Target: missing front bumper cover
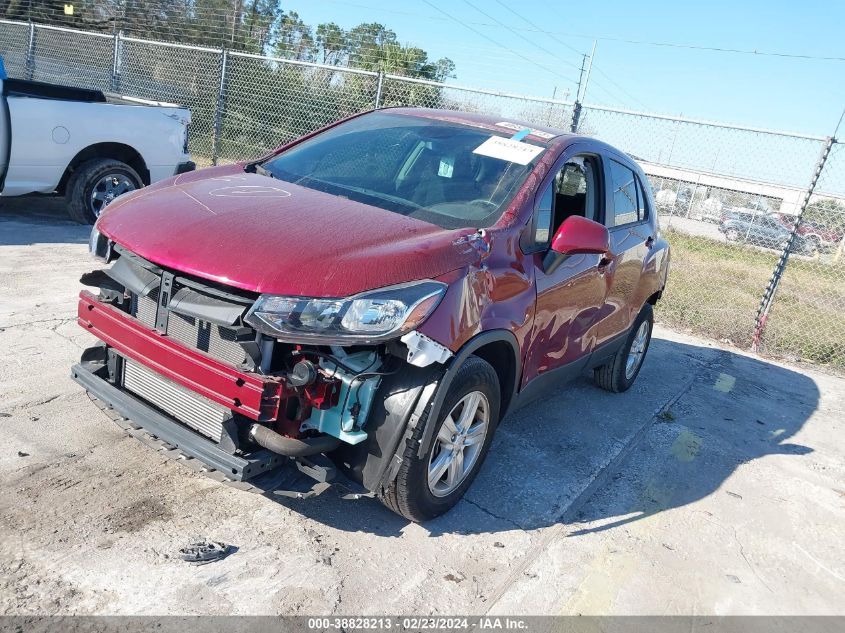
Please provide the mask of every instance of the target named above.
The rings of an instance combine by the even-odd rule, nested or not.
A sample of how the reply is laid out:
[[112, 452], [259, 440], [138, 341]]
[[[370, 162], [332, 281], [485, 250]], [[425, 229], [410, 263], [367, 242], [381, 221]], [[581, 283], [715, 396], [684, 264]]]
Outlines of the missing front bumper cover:
[[86, 390], [92, 398], [107, 414], [132, 435], [174, 457], [189, 458], [191, 464], [202, 463], [204, 471], [215, 479], [252, 492], [302, 499], [319, 495], [332, 484], [346, 491], [341, 496], [345, 498], [359, 498], [373, 494], [338, 471], [328, 459], [322, 456], [299, 459], [287, 458], [264, 449], [245, 455], [229, 454], [214, 442], [198, 434], [129, 393], [107, 382], [107, 368], [100, 362], [83, 362], [72, 367], [72, 378]]

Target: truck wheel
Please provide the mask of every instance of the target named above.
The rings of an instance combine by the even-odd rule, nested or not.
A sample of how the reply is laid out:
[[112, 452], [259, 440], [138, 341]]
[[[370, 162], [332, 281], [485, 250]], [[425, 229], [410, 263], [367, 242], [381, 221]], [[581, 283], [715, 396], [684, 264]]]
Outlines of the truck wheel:
[[67, 209], [70, 217], [77, 222], [85, 224], [93, 224], [107, 205], [119, 195], [142, 187], [143, 183], [137, 172], [127, 164], [113, 159], [94, 159], [81, 164], [75, 169], [67, 183], [66, 190]]
[[632, 386], [639, 372], [649, 347], [653, 326], [653, 309], [651, 304], [646, 304], [643, 308], [632, 326], [626, 341], [609, 362], [594, 369], [594, 378], [599, 387], [615, 393], [626, 391]]
[[[438, 420], [430, 420], [425, 413], [407, 444], [398, 474], [380, 500], [392, 510], [414, 522], [427, 520], [445, 513], [457, 503], [471, 484], [486, 456], [497, 424], [500, 411], [500, 388], [496, 372], [490, 364], [478, 357], [470, 356], [461, 367], [449, 387]], [[425, 427], [433, 422], [435, 426], [430, 446], [422, 458], [417, 455]]]

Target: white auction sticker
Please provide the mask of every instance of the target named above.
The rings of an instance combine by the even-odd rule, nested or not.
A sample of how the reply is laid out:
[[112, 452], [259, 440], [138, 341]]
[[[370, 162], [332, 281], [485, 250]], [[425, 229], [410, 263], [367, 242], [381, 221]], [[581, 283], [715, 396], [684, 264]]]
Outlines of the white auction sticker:
[[496, 136], [492, 136], [473, 151], [473, 153], [523, 165], [527, 165], [544, 150], [544, 148], [515, 140]]

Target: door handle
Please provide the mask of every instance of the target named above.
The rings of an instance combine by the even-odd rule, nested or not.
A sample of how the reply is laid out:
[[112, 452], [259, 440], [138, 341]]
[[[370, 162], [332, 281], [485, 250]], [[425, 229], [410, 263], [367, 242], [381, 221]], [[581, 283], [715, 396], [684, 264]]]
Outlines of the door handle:
[[645, 243], [646, 247], [650, 249], [654, 247], [655, 240], [654, 236], [650, 236], [646, 239]]
[[609, 265], [611, 264], [613, 260], [612, 257], [605, 255], [600, 260], [597, 265], [597, 269], [599, 273], [604, 273]]

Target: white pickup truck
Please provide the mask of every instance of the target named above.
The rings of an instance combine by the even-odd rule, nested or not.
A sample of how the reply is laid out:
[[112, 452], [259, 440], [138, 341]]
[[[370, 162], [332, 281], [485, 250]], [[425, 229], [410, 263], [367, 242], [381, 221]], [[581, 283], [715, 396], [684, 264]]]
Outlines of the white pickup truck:
[[3, 79], [0, 112], [0, 194], [4, 197], [37, 193], [66, 195], [69, 216], [80, 223], [93, 223], [105, 207], [118, 195], [195, 168], [187, 149], [189, 110], [174, 105], [107, 95], [99, 91], [14, 79]]

